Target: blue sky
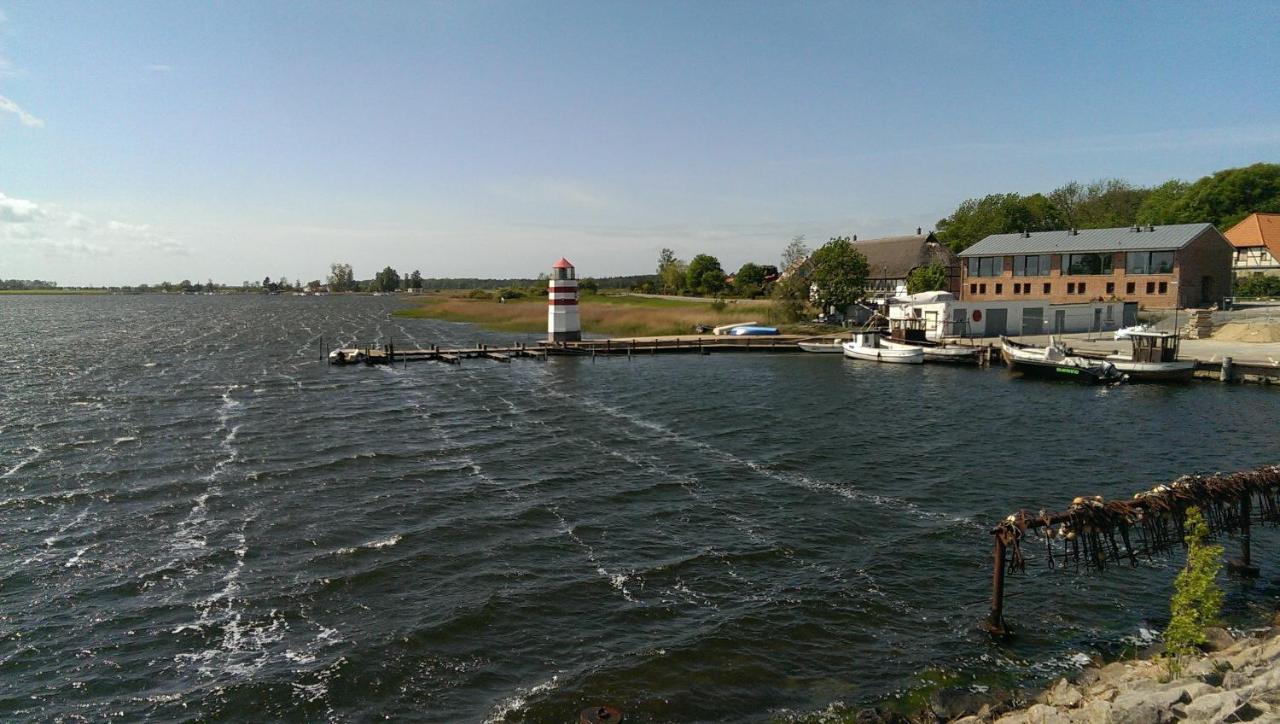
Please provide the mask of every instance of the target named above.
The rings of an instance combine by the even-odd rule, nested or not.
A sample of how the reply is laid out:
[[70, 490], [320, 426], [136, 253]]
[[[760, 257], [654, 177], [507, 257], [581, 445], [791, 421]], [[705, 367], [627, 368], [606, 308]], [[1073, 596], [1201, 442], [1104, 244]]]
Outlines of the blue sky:
[[0, 2], [0, 278], [49, 278], [68, 284], [110, 284], [182, 279], [322, 278], [331, 261], [348, 261], [362, 278], [387, 265], [432, 276], [534, 276], [563, 254], [587, 276], [649, 272], [664, 245], [686, 258], [707, 251], [733, 269], [747, 260], [774, 262], [791, 236], [882, 235], [931, 228], [962, 199], [998, 192], [1049, 190], [1065, 181], [1117, 176], [1144, 185], [1280, 157], [1279, 3], [1114, 3], [532, 2], [378, 3]]

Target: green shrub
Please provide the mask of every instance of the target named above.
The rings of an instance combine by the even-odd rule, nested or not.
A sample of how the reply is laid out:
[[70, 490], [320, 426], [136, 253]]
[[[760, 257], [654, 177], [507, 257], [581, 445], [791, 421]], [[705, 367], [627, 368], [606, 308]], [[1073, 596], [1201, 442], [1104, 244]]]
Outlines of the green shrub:
[[474, 289], [467, 293], [467, 298], [476, 299], [492, 299], [493, 295], [488, 291], [481, 289]]
[[713, 310], [717, 312], [722, 312], [726, 307], [726, 303], [724, 299], [717, 297], [710, 305]]
[[1176, 578], [1171, 603], [1171, 620], [1164, 634], [1166, 649], [1166, 660], [1170, 673], [1175, 675], [1181, 670], [1181, 659], [1198, 651], [1206, 640], [1206, 628], [1215, 623], [1220, 612], [1224, 595], [1215, 579], [1221, 567], [1222, 546], [1208, 543], [1209, 530], [1198, 508], [1192, 507], [1187, 510], [1185, 523], [1187, 552], [1187, 562]]
[[526, 294], [527, 291], [511, 287], [499, 289], [498, 294], [503, 298], [509, 300], [523, 298]]
[[1280, 276], [1260, 275], [1237, 278], [1235, 285], [1235, 295], [1242, 297], [1275, 297], [1280, 296]]

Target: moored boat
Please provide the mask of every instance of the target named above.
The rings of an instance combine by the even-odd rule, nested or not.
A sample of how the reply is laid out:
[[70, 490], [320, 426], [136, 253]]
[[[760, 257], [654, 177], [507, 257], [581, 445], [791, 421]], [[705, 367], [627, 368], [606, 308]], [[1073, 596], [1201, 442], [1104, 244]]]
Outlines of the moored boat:
[[1175, 333], [1144, 330], [1133, 330], [1128, 335], [1133, 347], [1130, 355], [1110, 355], [1107, 360], [1134, 382], [1186, 382], [1192, 379], [1196, 365], [1195, 360], [1178, 360], [1179, 336]]
[[728, 334], [734, 336], [758, 336], [777, 335], [779, 330], [775, 327], [771, 327], [752, 325], [739, 325], [729, 329]]
[[970, 346], [954, 345], [937, 345], [935, 346], [923, 346], [924, 361], [929, 362], [934, 362], [958, 364], [977, 364], [980, 360], [980, 348]]
[[712, 329], [712, 333], [718, 336], [731, 334], [733, 329], [739, 327], [755, 325], [759, 323], [755, 321], [750, 321], [746, 322], [741, 322], [717, 326]]
[[878, 332], [860, 332], [854, 334], [852, 340], [843, 344], [842, 348], [845, 356], [850, 358], [889, 363], [922, 364], [924, 360], [924, 352], [921, 347], [886, 341]]
[[838, 338], [834, 338], [829, 340], [814, 340], [798, 342], [797, 345], [803, 350], [807, 352], [818, 353], [842, 353], [842, 349], [843, 340]]
[[1004, 360], [1011, 369], [1026, 375], [1094, 384], [1122, 382], [1125, 377], [1112, 362], [1093, 360], [1073, 354], [1063, 345], [1051, 337], [1047, 348], [1014, 341], [1001, 336], [1001, 353]]

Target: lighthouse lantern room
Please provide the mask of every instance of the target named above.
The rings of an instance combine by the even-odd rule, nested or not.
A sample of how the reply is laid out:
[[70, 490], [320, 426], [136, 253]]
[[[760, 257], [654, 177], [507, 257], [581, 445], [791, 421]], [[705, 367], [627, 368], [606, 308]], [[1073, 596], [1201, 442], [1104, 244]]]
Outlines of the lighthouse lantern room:
[[578, 304], [578, 282], [573, 264], [562, 258], [553, 265], [549, 281], [548, 298], [548, 340], [553, 342], [576, 341], [581, 340], [581, 328]]

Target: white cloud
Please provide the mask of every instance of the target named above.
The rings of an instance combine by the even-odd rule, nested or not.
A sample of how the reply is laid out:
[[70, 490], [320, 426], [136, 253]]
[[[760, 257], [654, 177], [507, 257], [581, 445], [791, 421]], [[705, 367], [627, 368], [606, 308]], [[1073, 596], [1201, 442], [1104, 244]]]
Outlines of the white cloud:
[[15, 114], [23, 125], [30, 127], [41, 127], [45, 124], [43, 120], [29, 113], [19, 106], [17, 103], [6, 97], [0, 95], [0, 111], [6, 111]]
[[168, 73], [172, 70], [172, 66], [165, 64], [149, 64], [143, 67], [146, 70], [153, 73]]
[[191, 252], [186, 246], [149, 225], [110, 220], [105, 223], [99, 222], [80, 212], [66, 210], [57, 205], [10, 197], [0, 192], [0, 250], [46, 258], [91, 257], [162, 254], [171, 255], [186, 255]]

